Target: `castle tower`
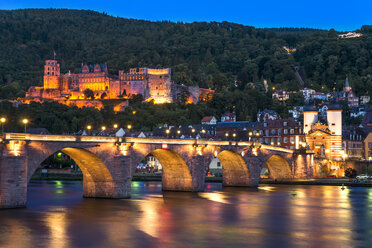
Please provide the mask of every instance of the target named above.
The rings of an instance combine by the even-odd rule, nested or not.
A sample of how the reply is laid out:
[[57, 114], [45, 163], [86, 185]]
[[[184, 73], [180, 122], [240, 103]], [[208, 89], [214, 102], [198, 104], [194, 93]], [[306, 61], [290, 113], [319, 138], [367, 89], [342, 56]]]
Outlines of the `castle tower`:
[[47, 60], [45, 61], [44, 72], [44, 89], [58, 89], [59, 87], [60, 67], [60, 66], [57, 61], [58, 60]]
[[342, 110], [339, 104], [335, 103], [332, 103], [328, 105], [327, 116], [328, 128], [331, 132], [331, 136], [330, 140], [331, 144], [330, 155], [332, 159], [337, 160], [341, 160], [342, 158], [342, 153], [341, 155], [342, 147]]
[[307, 134], [311, 129], [312, 125], [314, 125], [318, 120], [318, 111], [316, 107], [312, 105], [306, 105], [303, 110], [304, 120], [304, 129], [303, 127], [304, 134]]

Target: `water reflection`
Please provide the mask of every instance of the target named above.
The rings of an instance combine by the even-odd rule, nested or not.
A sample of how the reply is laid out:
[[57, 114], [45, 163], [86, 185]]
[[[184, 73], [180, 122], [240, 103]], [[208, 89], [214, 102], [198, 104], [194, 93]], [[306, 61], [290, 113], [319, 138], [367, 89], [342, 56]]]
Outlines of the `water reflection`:
[[101, 199], [82, 199], [82, 186], [80, 182], [32, 182], [29, 188], [28, 209], [0, 210], [0, 247], [112, 247], [116, 246], [135, 247], [272, 247], [368, 247], [372, 240], [372, 190], [368, 188], [347, 188], [341, 191], [340, 187], [322, 186], [306, 186], [262, 185], [256, 189], [244, 188], [221, 188], [220, 184], [207, 184], [206, 192], [193, 193], [181, 192], [161, 192], [161, 182], [134, 182], [132, 199], [113, 200]]

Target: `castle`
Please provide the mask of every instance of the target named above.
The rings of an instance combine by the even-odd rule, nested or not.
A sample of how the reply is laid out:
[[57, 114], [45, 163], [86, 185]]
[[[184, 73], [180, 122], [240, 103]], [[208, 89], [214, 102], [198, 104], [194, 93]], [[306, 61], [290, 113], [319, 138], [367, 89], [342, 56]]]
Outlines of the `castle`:
[[[193, 103], [210, 100], [214, 92], [213, 90], [204, 89], [194, 86], [182, 86], [174, 83], [171, 79], [171, 69], [131, 68], [128, 74], [121, 70], [118, 75], [109, 75], [107, 65], [105, 64], [82, 64], [79, 73], [71, 73], [61, 74], [60, 69], [60, 65], [57, 60], [45, 60], [43, 82], [43, 87], [31, 86], [26, 94], [26, 99], [41, 101], [50, 99], [68, 105], [75, 105], [79, 107], [86, 106], [102, 108], [103, 106], [100, 100], [105, 99], [129, 99], [134, 95], [141, 94], [146, 102], [153, 100], [155, 104], [174, 102], [181, 92], [187, 92], [187, 103]], [[92, 91], [93, 95], [86, 96], [88, 90]]]

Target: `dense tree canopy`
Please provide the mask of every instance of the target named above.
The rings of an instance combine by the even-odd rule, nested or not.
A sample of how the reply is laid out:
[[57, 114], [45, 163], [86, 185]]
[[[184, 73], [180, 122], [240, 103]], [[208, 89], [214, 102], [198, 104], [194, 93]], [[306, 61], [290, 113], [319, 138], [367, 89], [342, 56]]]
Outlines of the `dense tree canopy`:
[[[30, 85], [42, 85], [43, 66], [44, 60], [52, 58], [55, 50], [63, 72], [78, 72], [82, 63], [107, 63], [110, 74], [117, 74], [119, 69], [127, 70], [132, 67], [172, 67], [172, 79], [177, 83], [187, 85], [196, 85], [217, 90], [213, 100], [206, 104], [186, 105], [182, 102], [188, 95], [184, 92], [179, 95], [177, 103], [156, 106], [151, 103], [140, 104], [143, 98], [140, 94], [131, 100], [131, 105], [125, 112], [115, 115], [108, 107], [100, 112], [96, 110], [70, 108], [53, 103], [48, 103], [42, 106], [37, 103], [15, 109], [5, 103], [1, 103], [1, 114], [12, 115], [14, 125], [8, 126], [17, 130], [18, 118], [28, 114], [33, 120], [31, 125], [45, 127], [54, 133], [72, 132], [83, 127], [87, 122], [96, 125], [113, 121], [131, 122], [135, 126], [150, 130], [163, 123], [174, 124], [198, 123], [203, 115], [214, 115], [219, 116], [225, 111], [235, 111], [239, 120], [255, 120], [258, 109], [270, 108], [276, 110], [284, 117], [288, 116], [288, 107], [304, 103], [300, 95], [295, 95], [290, 98], [287, 106], [280, 105], [271, 98], [271, 87], [278, 89], [297, 90], [306, 86], [325, 91], [334, 89], [341, 90], [346, 76], [357, 95], [372, 94], [372, 74], [371, 55], [372, 51], [371, 26], [363, 26], [360, 31], [366, 34], [359, 38], [339, 39], [335, 30], [294, 29], [290, 28], [270, 29], [262, 29], [226, 22], [199, 22], [189, 23], [153, 22], [113, 17], [92, 11], [57, 9], [28, 9], [26, 10], [0, 11], [0, 99], [12, 99], [23, 96]], [[295, 66], [305, 83], [302, 87], [295, 73]], [[288, 54], [282, 47], [297, 48], [295, 52]], [[270, 87], [267, 93], [263, 83], [265, 79]], [[134, 107], [139, 113], [134, 116], [130, 114]]]

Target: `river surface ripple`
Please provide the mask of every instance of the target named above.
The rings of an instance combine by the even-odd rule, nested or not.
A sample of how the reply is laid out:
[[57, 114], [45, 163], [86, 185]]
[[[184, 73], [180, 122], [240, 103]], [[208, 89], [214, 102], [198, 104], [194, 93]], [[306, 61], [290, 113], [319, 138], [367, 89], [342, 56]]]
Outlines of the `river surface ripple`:
[[218, 183], [207, 183], [205, 192], [194, 193], [186, 192], [161, 192], [161, 182], [132, 182], [132, 198], [119, 200], [82, 198], [82, 183], [62, 181], [32, 181], [29, 186], [27, 208], [19, 209], [0, 210], [0, 247], [119, 247], [214, 247], [348, 247], [372, 247], [372, 188], [354, 187], [343, 190], [337, 186], [310, 186], [260, 185], [257, 189], [247, 188], [224, 188]]

